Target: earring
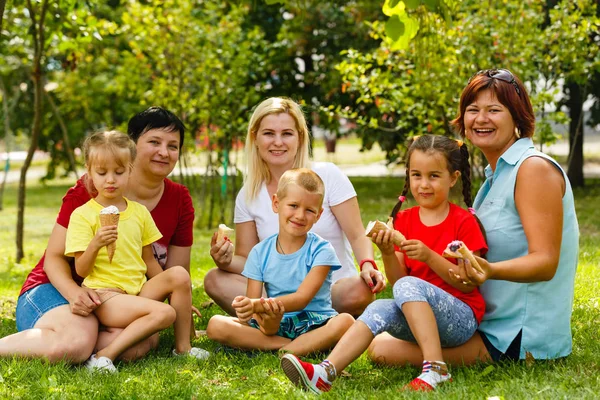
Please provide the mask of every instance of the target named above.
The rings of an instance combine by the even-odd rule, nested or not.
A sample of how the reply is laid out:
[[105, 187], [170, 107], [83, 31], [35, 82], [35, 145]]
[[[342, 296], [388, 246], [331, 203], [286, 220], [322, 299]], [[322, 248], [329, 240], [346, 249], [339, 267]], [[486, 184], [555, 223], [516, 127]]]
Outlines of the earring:
[[516, 126], [515, 125], [514, 133], [517, 139], [520, 139], [521, 138], [521, 134], [520, 129]]

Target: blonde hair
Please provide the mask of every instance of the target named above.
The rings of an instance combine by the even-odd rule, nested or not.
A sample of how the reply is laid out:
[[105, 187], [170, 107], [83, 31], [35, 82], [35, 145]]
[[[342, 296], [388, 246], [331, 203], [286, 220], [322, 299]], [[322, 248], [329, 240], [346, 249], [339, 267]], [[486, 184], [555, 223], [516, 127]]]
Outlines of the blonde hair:
[[298, 150], [295, 156], [293, 168], [304, 168], [308, 166], [309, 158], [309, 132], [305, 117], [299, 104], [289, 98], [273, 97], [265, 100], [257, 105], [250, 119], [248, 129], [245, 146], [247, 158], [247, 167], [245, 180], [246, 192], [246, 201], [253, 201], [257, 196], [263, 183], [271, 181], [271, 174], [265, 161], [261, 158], [256, 145], [256, 141], [258, 130], [263, 119], [269, 115], [285, 113], [289, 115], [294, 119], [299, 138]]
[[[101, 163], [110, 158], [114, 159], [119, 166], [131, 169], [136, 156], [136, 144], [125, 134], [118, 131], [101, 131], [94, 133], [86, 138], [82, 147], [85, 162], [88, 173], [91, 169], [91, 166], [96, 163]], [[93, 195], [97, 193], [91, 178], [88, 175], [85, 180], [85, 185], [89, 193]]]
[[319, 208], [321, 208], [323, 201], [325, 189], [322, 179], [313, 170], [306, 168], [300, 168], [296, 169], [292, 169], [285, 172], [279, 180], [276, 194], [278, 199], [282, 201], [287, 195], [288, 188], [292, 183], [302, 188], [312, 194], [318, 194], [320, 198]]

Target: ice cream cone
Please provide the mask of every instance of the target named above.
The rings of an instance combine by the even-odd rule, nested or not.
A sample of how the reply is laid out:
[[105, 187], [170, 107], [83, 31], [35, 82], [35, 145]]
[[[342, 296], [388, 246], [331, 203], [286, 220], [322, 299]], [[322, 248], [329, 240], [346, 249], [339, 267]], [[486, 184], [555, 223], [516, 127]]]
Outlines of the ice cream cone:
[[447, 247], [444, 251], [442, 255], [447, 258], [468, 259], [474, 269], [481, 273], [485, 273], [482, 268], [477, 261], [472, 253], [463, 242], [459, 241], [452, 241]]
[[228, 237], [232, 235], [234, 233], [234, 229], [232, 229], [228, 227], [224, 224], [220, 224], [218, 228], [217, 237], [217, 242], [222, 240], [224, 237]]
[[[119, 214], [104, 214], [100, 213], [100, 222], [101, 226], [107, 226], [118, 225], [120, 216]], [[106, 246], [107, 249], [109, 262], [111, 263], [115, 253], [116, 247], [116, 241], [111, 243]]]
[[365, 233], [366, 236], [371, 237], [375, 233], [382, 230], [386, 231], [387, 230], [393, 230], [392, 237], [392, 241], [396, 246], [400, 247], [401, 242], [406, 239], [402, 233], [396, 230], [392, 229], [389, 225], [377, 220], [375, 221], [370, 221], [367, 226]]

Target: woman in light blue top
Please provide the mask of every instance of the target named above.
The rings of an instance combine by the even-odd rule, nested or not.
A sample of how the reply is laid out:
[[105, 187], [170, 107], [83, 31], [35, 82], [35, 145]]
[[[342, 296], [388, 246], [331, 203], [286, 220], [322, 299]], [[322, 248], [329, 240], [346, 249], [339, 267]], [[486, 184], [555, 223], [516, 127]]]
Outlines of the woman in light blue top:
[[[563, 357], [571, 353], [572, 343], [570, 324], [574, 293], [574, 280], [578, 257], [578, 226], [571, 187], [565, 173], [554, 160], [534, 148], [532, 138], [535, 126], [535, 117], [526, 89], [519, 79], [506, 69], [481, 70], [473, 76], [461, 95], [459, 115], [453, 122], [460, 134], [481, 150], [489, 163], [485, 171], [486, 179], [475, 200], [474, 207], [486, 231], [489, 248], [486, 260], [478, 259], [484, 272], [478, 272], [467, 263], [459, 265], [458, 270], [452, 272], [451, 278], [479, 286], [486, 302], [486, 312], [476, 335], [464, 345], [443, 351], [446, 362], [470, 364], [477, 361], [520, 360], [529, 355], [537, 359], [549, 359]], [[391, 337], [381, 335], [371, 344], [370, 355], [375, 361], [387, 364], [402, 364], [413, 361], [411, 355], [415, 352]]]

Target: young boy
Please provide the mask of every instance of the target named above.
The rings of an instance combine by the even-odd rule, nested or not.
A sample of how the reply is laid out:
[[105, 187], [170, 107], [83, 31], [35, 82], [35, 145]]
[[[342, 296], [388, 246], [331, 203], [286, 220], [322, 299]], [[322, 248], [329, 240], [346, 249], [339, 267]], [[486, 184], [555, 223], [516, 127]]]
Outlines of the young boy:
[[[333, 248], [327, 241], [309, 231], [318, 220], [323, 210], [324, 185], [320, 177], [310, 169], [294, 169], [284, 173], [279, 182], [277, 191], [272, 200], [273, 211], [279, 215], [279, 233], [271, 236], [255, 246], [250, 252], [242, 275], [248, 278], [247, 296], [237, 296], [231, 306], [236, 310], [237, 318], [218, 316], [211, 317], [207, 329], [209, 338], [229, 346], [247, 349], [270, 350], [280, 350], [298, 355], [331, 348], [355, 321], [350, 314], [337, 314], [331, 303], [331, 271], [342, 268]], [[268, 299], [261, 298], [264, 284]]]

